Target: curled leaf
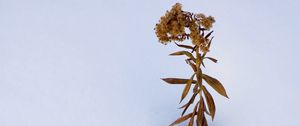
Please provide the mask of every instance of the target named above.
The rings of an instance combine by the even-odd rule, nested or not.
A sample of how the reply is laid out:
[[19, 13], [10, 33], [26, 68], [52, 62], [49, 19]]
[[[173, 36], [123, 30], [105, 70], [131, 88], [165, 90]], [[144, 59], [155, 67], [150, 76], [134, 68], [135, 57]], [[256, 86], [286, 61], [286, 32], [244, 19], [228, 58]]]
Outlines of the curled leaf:
[[228, 98], [228, 96], [225, 89], [221, 83], [216, 79], [205, 74], [203, 74], [203, 79], [215, 90], [220, 94], [225, 97]]
[[206, 88], [204, 88], [206, 87], [202, 85], [202, 88], [205, 95], [206, 100], [209, 110], [210, 114], [212, 118], [212, 121], [214, 119], [216, 108], [215, 109], [215, 104], [213, 98]]

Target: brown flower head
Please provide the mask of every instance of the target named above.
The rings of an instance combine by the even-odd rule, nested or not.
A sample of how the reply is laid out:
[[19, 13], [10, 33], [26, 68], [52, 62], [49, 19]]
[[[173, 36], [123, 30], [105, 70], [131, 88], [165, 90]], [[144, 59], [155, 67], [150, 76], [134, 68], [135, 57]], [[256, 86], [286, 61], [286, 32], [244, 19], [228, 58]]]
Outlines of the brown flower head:
[[[191, 39], [193, 45], [196, 45], [200, 47], [201, 51], [206, 52], [208, 51], [207, 44], [208, 46], [208, 42], [207, 38], [204, 38], [204, 31], [210, 29], [215, 21], [213, 17], [209, 16], [207, 17], [203, 14], [202, 13], [194, 15], [193, 13], [182, 11], [182, 5], [179, 3], [175, 3], [177, 4], [173, 5], [171, 10], [167, 11], [165, 15], [161, 17], [159, 23], [157, 23], [155, 28], [157, 37], [162, 44], [166, 44], [172, 41], [179, 41], [179, 42], [183, 41], [187, 39]], [[190, 33], [186, 33], [186, 32], [185, 28], [189, 29]]]

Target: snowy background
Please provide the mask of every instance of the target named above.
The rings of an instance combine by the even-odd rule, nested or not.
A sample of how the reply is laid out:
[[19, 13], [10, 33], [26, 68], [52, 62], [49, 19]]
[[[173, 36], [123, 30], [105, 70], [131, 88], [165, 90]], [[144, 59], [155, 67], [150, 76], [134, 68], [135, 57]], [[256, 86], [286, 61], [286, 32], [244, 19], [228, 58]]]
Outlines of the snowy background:
[[[185, 63], [183, 57], [171, 57], [167, 54], [179, 50], [172, 43], [166, 46], [158, 43], [153, 29], [159, 18], [177, 2], [172, 0], [151, 0], [146, 1], [138, 0], [28, 0], [0, 0], [0, 126], [153, 126], [166, 126], [179, 117], [181, 110], [177, 109], [183, 87], [164, 84], [159, 78], [168, 77], [190, 77], [191, 71]], [[211, 126], [299, 126], [300, 110], [300, 65], [299, 50], [300, 16], [300, 0], [228, 0], [224, 1], [200, 0], [185, 0], [181, 2], [184, 10], [195, 12], [202, 12], [216, 17], [214, 38], [210, 55], [220, 61], [216, 64], [207, 62], [205, 72], [221, 81], [227, 90], [230, 99], [225, 99], [209, 88], [215, 99], [217, 110], [215, 119]]]

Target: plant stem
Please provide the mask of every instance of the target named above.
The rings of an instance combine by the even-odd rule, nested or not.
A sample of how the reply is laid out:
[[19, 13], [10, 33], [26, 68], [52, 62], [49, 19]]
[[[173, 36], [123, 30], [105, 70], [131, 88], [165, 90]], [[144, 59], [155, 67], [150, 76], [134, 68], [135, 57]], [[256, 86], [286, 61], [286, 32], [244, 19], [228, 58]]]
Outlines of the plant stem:
[[197, 83], [196, 87], [197, 85], [200, 91], [199, 92], [199, 97], [201, 101], [202, 93], [202, 88], [201, 90], [202, 82], [202, 71], [200, 67], [201, 67], [201, 64], [203, 60], [202, 61], [203, 57], [202, 59], [200, 52], [199, 54], [199, 47], [196, 47], [196, 70], [197, 70], [196, 72], [197, 76], [196, 74], [197, 79]]

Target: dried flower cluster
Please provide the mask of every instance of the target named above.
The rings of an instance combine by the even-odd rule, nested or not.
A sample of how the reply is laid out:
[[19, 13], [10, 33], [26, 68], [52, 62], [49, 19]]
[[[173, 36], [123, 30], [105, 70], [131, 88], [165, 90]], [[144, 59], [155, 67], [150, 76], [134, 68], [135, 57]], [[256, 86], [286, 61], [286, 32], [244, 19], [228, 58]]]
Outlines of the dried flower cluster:
[[[228, 98], [226, 91], [222, 84], [216, 79], [202, 72], [201, 65], [205, 68], [204, 60], [208, 59], [216, 63], [218, 61], [211, 57], [207, 57], [206, 55], [209, 50], [213, 37], [210, 37], [213, 31], [209, 31], [212, 27], [215, 20], [213, 17], [209, 16], [208, 17], [201, 13], [199, 14], [195, 14], [188, 12], [182, 11], [182, 7], [180, 3], [176, 3], [169, 12], [168, 10], [165, 15], [161, 17], [159, 22], [155, 28], [157, 37], [162, 44], [166, 44], [174, 40], [177, 46], [186, 49], [191, 50], [191, 52], [184, 50], [169, 54], [172, 56], [178, 56], [183, 55], [187, 56], [186, 63], [193, 69], [193, 73], [189, 79], [175, 78], [163, 78], [164, 81], [170, 84], [181, 84], [185, 85], [182, 93], [180, 102], [182, 102], [189, 92], [193, 86], [193, 94], [186, 104], [180, 107], [183, 111], [181, 117], [179, 118], [171, 124], [172, 126], [180, 123], [186, 120], [190, 119], [188, 126], [193, 126], [196, 119], [196, 126], [207, 126], [206, 115], [210, 115], [213, 120], [216, 110], [214, 101], [212, 96], [204, 84], [205, 82], [221, 95]], [[190, 113], [185, 115], [185, 113], [189, 107], [193, 104], [198, 95], [198, 102], [194, 106], [194, 110]], [[176, 41], [181, 42], [190, 38], [192, 42], [192, 46], [184, 44], [177, 44]], [[186, 32], [188, 28], [189, 32]], [[196, 80], [193, 79], [196, 77]], [[205, 97], [206, 103], [204, 100]]]
[[[195, 14], [188, 12], [182, 11], [182, 7], [180, 3], [176, 3], [169, 12], [168, 10], [165, 15], [161, 17], [159, 23], [155, 25], [157, 26], [155, 28], [157, 37], [161, 43], [166, 44], [169, 42], [174, 41], [183, 41], [187, 39], [191, 39], [193, 44], [199, 46], [200, 48], [203, 52], [207, 52], [208, 50], [208, 39], [203, 36], [204, 32], [204, 31], [208, 30], [212, 27], [215, 20], [212, 16], [208, 16], [208, 17], [201, 13], [197, 14]], [[186, 31], [186, 27], [190, 31], [188, 34]]]

